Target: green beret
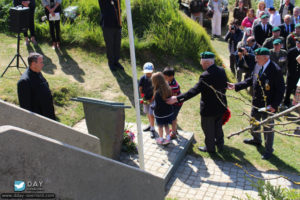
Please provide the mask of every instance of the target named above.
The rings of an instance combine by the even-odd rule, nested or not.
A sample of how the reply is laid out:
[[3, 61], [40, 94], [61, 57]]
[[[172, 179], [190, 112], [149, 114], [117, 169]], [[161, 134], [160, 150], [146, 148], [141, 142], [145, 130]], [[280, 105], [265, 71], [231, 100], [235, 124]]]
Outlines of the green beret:
[[208, 52], [204, 52], [200, 54], [201, 58], [204, 59], [211, 59], [215, 57], [214, 53], [210, 52], [206, 51]]
[[281, 39], [276, 39], [273, 41], [273, 45], [280, 44], [282, 43]]
[[295, 28], [300, 28], [300, 23], [297, 23], [295, 26]]
[[263, 48], [259, 48], [255, 50], [255, 55], [270, 55], [270, 52], [268, 48], [262, 47]]
[[269, 18], [269, 15], [267, 14], [265, 14], [261, 16], [261, 19]]
[[273, 28], [272, 31], [273, 32], [281, 31], [279, 30], [281, 29], [277, 26]]

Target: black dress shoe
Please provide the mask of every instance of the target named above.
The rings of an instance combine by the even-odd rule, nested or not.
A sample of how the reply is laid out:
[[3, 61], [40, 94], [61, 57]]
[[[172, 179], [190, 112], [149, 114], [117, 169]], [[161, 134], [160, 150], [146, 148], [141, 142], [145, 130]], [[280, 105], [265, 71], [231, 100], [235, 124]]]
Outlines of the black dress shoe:
[[265, 153], [262, 157], [262, 159], [267, 160], [271, 158], [272, 156], [272, 154], [270, 153]]
[[147, 132], [145, 131], [150, 131], [151, 126], [150, 128], [150, 126], [147, 127], [142, 130], [144, 131]]
[[215, 153], [215, 151], [208, 151], [206, 146], [201, 146], [197, 148], [199, 149], [199, 150], [203, 152], [206, 152]]
[[261, 145], [261, 143], [253, 139], [246, 139], [243, 141], [245, 144], [249, 144], [259, 146]]

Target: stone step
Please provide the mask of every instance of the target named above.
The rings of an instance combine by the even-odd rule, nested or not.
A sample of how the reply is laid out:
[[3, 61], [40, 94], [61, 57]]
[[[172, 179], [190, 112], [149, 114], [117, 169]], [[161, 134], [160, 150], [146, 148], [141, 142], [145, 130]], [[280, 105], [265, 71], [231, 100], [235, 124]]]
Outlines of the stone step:
[[[166, 186], [171, 177], [175, 172], [180, 163], [185, 156], [189, 147], [192, 143], [194, 135], [193, 133], [179, 130], [179, 135], [177, 139], [171, 141], [171, 143], [167, 146], [162, 146], [157, 144], [155, 139], [150, 138], [150, 132], [143, 132], [144, 162], [146, 171], [156, 176], [163, 178]], [[125, 164], [135, 167], [139, 168], [138, 154], [129, 154], [125, 152], [121, 152], [120, 161]], [[82, 132], [88, 133], [86, 127], [85, 120], [82, 120], [72, 128], [74, 128]], [[137, 145], [137, 137], [136, 124], [132, 123], [126, 123], [125, 128], [131, 131], [135, 134], [135, 141]], [[145, 128], [145, 126], [142, 127]]]

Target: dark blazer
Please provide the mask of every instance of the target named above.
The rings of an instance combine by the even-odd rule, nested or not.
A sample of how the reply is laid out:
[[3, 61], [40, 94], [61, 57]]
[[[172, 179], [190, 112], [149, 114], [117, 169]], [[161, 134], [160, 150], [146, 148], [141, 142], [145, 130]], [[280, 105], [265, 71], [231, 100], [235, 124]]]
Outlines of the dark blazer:
[[18, 95], [20, 106], [21, 107], [32, 112], [42, 115], [51, 119], [55, 120], [54, 108], [53, 103], [53, 99], [49, 87], [48, 83], [41, 73], [38, 73], [34, 72], [28, 68], [26, 70], [21, 77], [17, 84]]
[[225, 41], [228, 41], [228, 45], [229, 53], [231, 49], [231, 45], [233, 45], [234, 52], [235, 51], [237, 50], [237, 46], [238, 42], [240, 42], [242, 40], [243, 36], [243, 32], [238, 28], [237, 28], [234, 34], [229, 31], [227, 33], [225, 36]]
[[[227, 106], [227, 101], [226, 96], [220, 94], [216, 94], [212, 89], [205, 84], [206, 83], [214, 88], [223, 94], [225, 94], [227, 85], [227, 79], [224, 68], [219, 67], [214, 64], [201, 74], [198, 83], [195, 84], [193, 88], [192, 88], [187, 92], [177, 96], [177, 100], [180, 102], [186, 101], [200, 93], [201, 93], [200, 110], [200, 114], [203, 116], [215, 116], [224, 113], [227, 108], [224, 106]], [[222, 100], [223, 104], [219, 101]]]
[[[29, 0], [30, 1], [29, 8], [32, 9], [30, 10], [35, 9], [36, 5], [35, 0]], [[26, 1], [24, 0], [13, 0], [13, 3], [15, 7], [21, 5], [22, 5], [22, 1]]]
[[[285, 89], [285, 86], [283, 76], [281, 70], [278, 65], [271, 61], [259, 79], [258, 76], [261, 66], [256, 65], [252, 74], [250, 77], [243, 81], [235, 84], [235, 90], [238, 91], [246, 88], [253, 85], [252, 104], [259, 108], [265, 107], [267, 105], [271, 105], [276, 110], [282, 101]], [[263, 94], [265, 94], [266, 98], [266, 102], [264, 101]]]
[[[239, 60], [239, 57], [237, 53], [236, 54], [236, 59], [237, 67], [245, 69], [250, 72], [249, 74], [253, 72], [256, 63], [255, 60], [255, 56], [253, 54], [249, 53], [247, 54], [249, 55], [245, 55], [242, 60]], [[245, 62], [248, 67], [249, 68], [245, 68]]]
[[288, 52], [287, 56], [288, 62], [288, 77], [289, 81], [291, 81], [296, 85], [300, 75], [300, 64], [296, 61], [296, 57], [300, 55], [300, 53], [296, 47], [289, 49]]
[[289, 33], [286, 29], [286, 24], [284, 23], [279, 26], [281, 30], [281, 31], [280, 35], [286, 39], [290, 33], [291, 35], [292, 31], [293, 33], [295, 29], [295, 24], [290, 24], [290, 31]]
[[[282, 4], [280, 7], [279, 12], [281, 19], [282, 24], [284, 21], [283, 20], [284, 16], [282, 16], [283, 11], [285, 4]], [[289, 13], [292, 17], [293, 13], [294, 6], [291, 2], [288, 7], [288, 15]]]
[[272, 36], [272, 27], [268, 22], [267, 27], [267, 32], [265, 32], [262, 28], [262, 27], [261, 23], [260, 23], [256, 25], [253, 30], [254, 37], [257, 43], [261, 46], [262, 46], [266, 38], [268, 38]]
[[[109, 28], [121, 28], [119, 24], [119, 14], [117, 9], [117, 5], [118, 1], [120, 2], [120, 7], [121, 5], [121, 0], [102, 0], [98, 0], [101, 12], [100, 19], [100, 24], [102, 27]], [[114, 5], [112, 5], [112, 1], [114, 2]]]

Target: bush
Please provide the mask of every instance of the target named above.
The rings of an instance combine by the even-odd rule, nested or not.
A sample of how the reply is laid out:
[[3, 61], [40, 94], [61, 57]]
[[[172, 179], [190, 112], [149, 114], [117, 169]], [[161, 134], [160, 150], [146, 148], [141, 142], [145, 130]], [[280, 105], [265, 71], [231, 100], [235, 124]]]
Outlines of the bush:
[[[136, 47], [138, 51], [149, 50], [159, 55], [167, 55], [198, 60], [199, 56], [199, 52], [208, 51], [213, 51], [210, 43], [210, 39], [205, 30], [199, 25], [181, 13], [178, 8], [178, 0], [134, 0], [132, 4], [132, 9], [133, 23], [135, 35]], [[75, 6], [79, 6], [79, 17], [77, 17], [73, 24], [67, 22], [61, 26], [62, 38], [65, 43], [75, 43], [85, 46], [94, 45], [104, 47], [104, 41], [101, 28], [99, 24], [100, 20], [100, 9], [97, 1], [93, 0], [63, 0], [62, 7]], [[35, 15], [36, 27], [36, 34], [39, 39], [44, 39], [49, 41], [49, 28], [47, 23], [41, 22], [41, 18], [45, 15], [44, 10], [41, 4], [41, 0], [36, 0], [36, 11]], [[2, 31], [8, 31], [7, 26], [7, 20], [9, 7], [13, 4], [8, 0], [0, 0], [0, 9], [4, 11], [0, 15]], [[129, 46], [127, 30], [126, 14], [124, 1], [122, 1], [122, 9], [123, 29], [122, 33], [123, 41], [122, 45], [123, 49], [128, 50]], [[219, 58], [217, 64], [221, 64]]]

